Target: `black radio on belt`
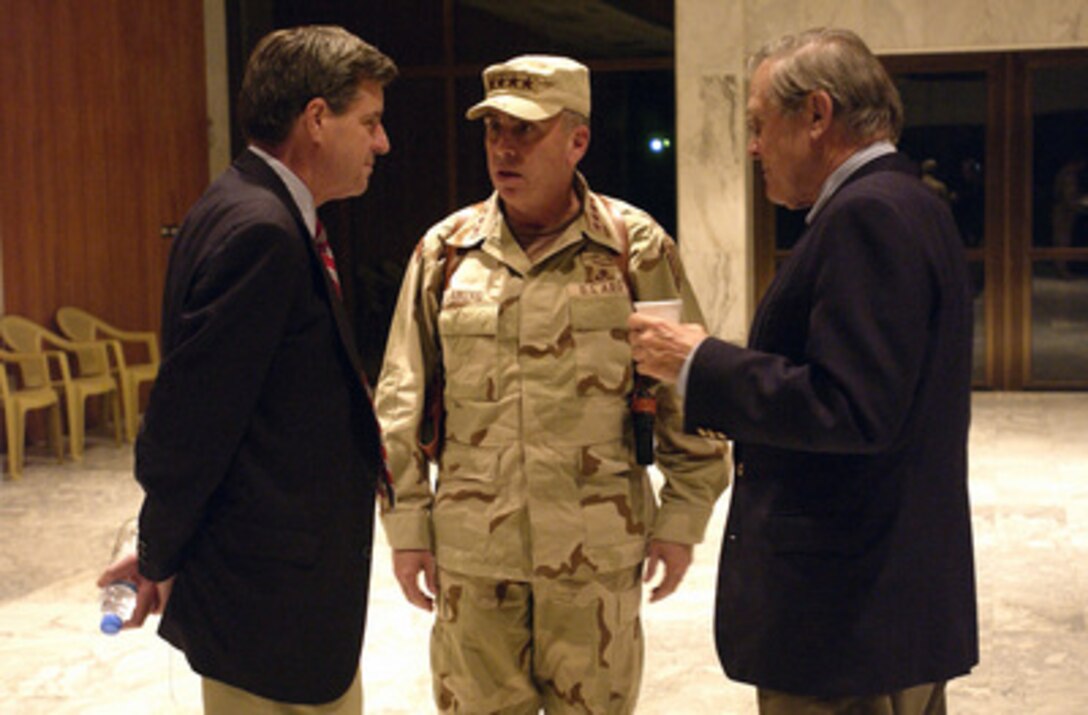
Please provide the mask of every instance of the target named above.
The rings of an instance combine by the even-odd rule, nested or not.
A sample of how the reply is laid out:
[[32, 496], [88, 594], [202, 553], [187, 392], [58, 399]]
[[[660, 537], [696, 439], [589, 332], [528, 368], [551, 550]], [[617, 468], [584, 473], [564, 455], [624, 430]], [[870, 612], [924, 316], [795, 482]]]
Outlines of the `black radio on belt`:
[[636, 453], [636, 460], [639, 465], [651, 465], [654, 461], [653, 436], [654, 424], [656, 414], [656, 399], [650, 389], [649, 381], [645, 378], [636, 375], [635, 386], [631, 396], [631, 407]]

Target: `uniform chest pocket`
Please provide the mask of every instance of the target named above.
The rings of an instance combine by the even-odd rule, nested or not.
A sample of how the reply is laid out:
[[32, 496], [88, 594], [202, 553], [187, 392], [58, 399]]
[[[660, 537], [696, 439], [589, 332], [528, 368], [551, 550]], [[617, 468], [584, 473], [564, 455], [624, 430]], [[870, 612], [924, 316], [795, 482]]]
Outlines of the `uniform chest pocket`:
[[633, 374], [630, 349], [627, 339], [627, 319], [631, 311], [631, 305], [626, 295], [597, 295], [593, 296], [572, 296], [570, 302], [570, 317], [577, 364], [577, 392], [578, 396], [607, 395], [626, 395], [631, 389]]
[[442, 344], [447, 397], [463, 399], [491, 401], [496, 400], [499, 350], [497, 337], [499, 320], [499, 305], [495, 303], [481, 303], [441, 309], [438, 320], [438, 328]]

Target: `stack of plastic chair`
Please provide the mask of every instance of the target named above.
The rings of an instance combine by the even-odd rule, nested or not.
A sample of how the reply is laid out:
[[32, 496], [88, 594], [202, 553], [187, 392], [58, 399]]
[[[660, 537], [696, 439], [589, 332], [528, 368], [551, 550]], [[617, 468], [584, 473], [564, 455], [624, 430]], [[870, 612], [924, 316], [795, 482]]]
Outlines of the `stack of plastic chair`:
[[[153, 383], [159, 370], [160, 354], [156, 335], [152, 332], [142, 332], [122, 330], [79, 308], [67, 306], [57, 310], [56, 321], [62, 333], [72, 340], [83, 341], [105, 340], [109, 343], [113, 359], [113, 369], [121, 389], [121, 399], [124, 416], [125, 439], [130, 442], [135, 440], [139, 419], [140, 386], [145, 382]], [[124, 343], [133, 343], [141, 345], [146, 357], [145, 362], [133, 362], [125, 357]]]
[[18, 352], [45, 354], [50, 366], [50, 383], [63, 395], [68, 419], [70, 453], [76, 461], [82, 458], [85, 439], [85, 413], [87, 398], [94, 396], [103, 396], [110, 411], [117, 444], [121, 442], [121, 424], [119, 390], [117, 381], [111, 371], [108, 345], [105, 341], [85, 342], [70, 341], [23, 317], [8, 315], [0, 318], [0, 335], [8, 346]]
[[59, 463], [63, 460], [63, 440], [61, 432], [61, 411], [58, 395], [51, 385], [46, 353], [16, 353], [0, 350], [0, 399], [3, 409], [8, 452], [9, 472], [13, 479], [19, 479], [23, 468], [27, 413], [32, 410], [47, 409], [49, 421], [49, 442], [56, 450]]

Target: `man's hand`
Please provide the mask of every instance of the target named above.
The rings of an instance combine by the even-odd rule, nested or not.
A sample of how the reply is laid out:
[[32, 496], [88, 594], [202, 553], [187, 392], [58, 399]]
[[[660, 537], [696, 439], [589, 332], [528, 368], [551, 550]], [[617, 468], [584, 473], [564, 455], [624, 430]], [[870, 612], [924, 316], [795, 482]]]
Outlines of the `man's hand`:
[[[428, 550], [418, 550], [394, 549], [392, 556], [394, 574], [405, 596], [410, 603], [426, 611], [432, 611], [434, 606], [434, 595], [436, 591], [436, 568], [433, 554]], [[422, 590], [419, 585], [419, 572], [423, 573], [426, 590]]]
[[116, 580], [127, 580], [137, 585], [137, 601], [131, 618], [123, 623], [123, 628], [141, 627], [150, 613], [160, 614], [164, 610], [172, 588], [174, 577], [161, 582], [153, 582], [139, 574], [137, 557], [129, 554], [112, 564], [98, 577], [97, 586], [101, 588]]
[[659, 562], [664, 563], [664, 574], [659, 584], [652, 590], [650, 599], [651, 603], [661, 600], [673, 593], [682, 581], [693, 559], [693, 545], [655, 540], [651, 540], [648, 547], [644, 582], [648, 583], [653, 579]]
[[628, 319], [628, 338], [632, 348], [632, 356], [636, 363], [639, 374], [657, 379], [669, 383], [675, 383], [688, 355], [708, 335], [699, 324], [680, 324], [638, 313], [632, 313]]

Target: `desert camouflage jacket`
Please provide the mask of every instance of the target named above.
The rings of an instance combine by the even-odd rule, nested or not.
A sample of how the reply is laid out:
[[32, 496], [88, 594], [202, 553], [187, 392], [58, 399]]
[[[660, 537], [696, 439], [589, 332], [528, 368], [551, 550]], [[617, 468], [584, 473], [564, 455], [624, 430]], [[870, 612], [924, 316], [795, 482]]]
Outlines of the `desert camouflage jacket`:
[[[682, 433], [682, 408], [673, 389], [658, 385], [655, 460], [665, 479], [657, 497], [646, 470], [635, 463], [629, 400], [633, 385], [633, 365], [625, 333], [633, 299], [658, 300], [685, 296], [685, 321], [702, 320], [696, 302], [691, 299], [673, 241], [649, 215], [625, 203], [591, 193], [580, 176], [575, 180], [585, 211], [534, 263], [530, 261], [505, 224], [497, 196], [456, 213], [431, 228], [422, 239], [405, 273], [375, 394], [397, 496], [396, 506], [381, 515], [392, 548], [433, 549], [441, 567], [472, 575], [523, 580], [611, 571], [641, 562], [648, 538], [684, 543], [699, 543], [717, 497], [727, 484], [726, 444]], [[417, 442], [426, 389], [441, 363], [444, 374], [445, 440], [435, 483]], [[619, 267], [625, 241], [613, 220], [626, 223], [628, 275]], [[455, 270], [446, 278], [447, 244], [456, 248]]]

